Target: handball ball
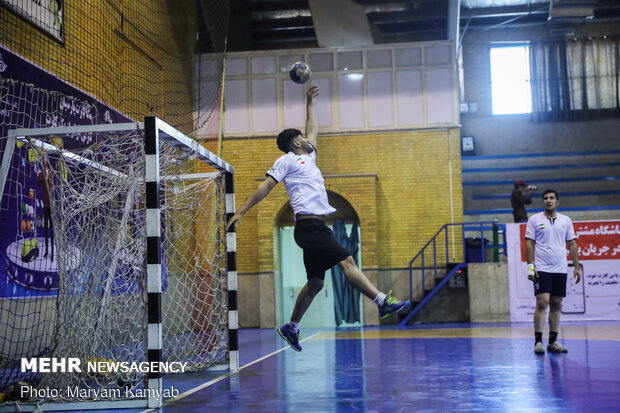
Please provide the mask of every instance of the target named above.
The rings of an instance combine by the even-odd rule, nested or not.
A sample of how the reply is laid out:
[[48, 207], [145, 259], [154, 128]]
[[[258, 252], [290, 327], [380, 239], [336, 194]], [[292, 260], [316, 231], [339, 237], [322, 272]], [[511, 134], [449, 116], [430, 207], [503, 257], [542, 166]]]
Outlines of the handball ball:
[[311, 76], [311, 71], [309, 66], [304, 62], [297, 62], [292, 64], [289, 71], [290, 77], [293, 82], [300, 84], [302, 84], [309, 80]]

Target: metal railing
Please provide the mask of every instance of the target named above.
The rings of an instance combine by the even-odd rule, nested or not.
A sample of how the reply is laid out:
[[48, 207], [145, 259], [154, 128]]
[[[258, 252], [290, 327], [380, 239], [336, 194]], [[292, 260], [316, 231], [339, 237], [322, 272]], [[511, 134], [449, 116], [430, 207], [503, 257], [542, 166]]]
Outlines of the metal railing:
[[[465, 264], [469, 262], [486, 262], [486, 249], [493, 248], [492, 258], [493, 262], [499, 262], [499, 254], [506, 254], [505, 225], [500, 225], [496, 221], [489, 221], [445, 224], [438, 231], [414, 257], [409, 263], [409, 280], [410, 300], [415, 301], [413, 295], [413, 270], [421, 270], [421, 282], [422, 294], [424, 297], [426, 271], [432, 271], [433, 277], [437, 277], [439, 269], [445, 269], [450, 264]], [[432, 266], [427, 266], [425, 254], [432, 245]], [[471, 242], [472, 246], [468, 245], [469, 240], [476, 241], [476, 238], [480, 240], [479, 251], [473, 247], [474, 242]], [[442, 232], [444, 237], [442, 251], [438, 252], [438, 239], [442, 237]], [[491, 240], [489, 243], [485, 236], [491, 232]], [[469, 237], [465, 235], [475, 233], [478, 237]], [[501, 245], [498, 238], [501, 234], [503, 239]], [[462, 251], [457, 251], [457, 245], [462, 247]], [[413, 266], [418, 261], [420, 266]]]

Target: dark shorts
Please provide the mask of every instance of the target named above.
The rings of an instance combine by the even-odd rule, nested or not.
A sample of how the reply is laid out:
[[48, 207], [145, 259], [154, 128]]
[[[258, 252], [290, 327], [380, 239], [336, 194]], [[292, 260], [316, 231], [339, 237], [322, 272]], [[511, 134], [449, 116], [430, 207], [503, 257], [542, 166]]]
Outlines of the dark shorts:
[[348, 257], [351, 254], [343, 247], [336, 240], [332, 231], [321, 219], [305, 219], [297, 220], [295, 225], [294, 236], [296, 242], [303, 251], [304, 255], [304, 263], [307, 273], [308, 280], [314, 277], [324, 279], [325, 271], [331, 268]]
[[534, 283], [535, 296], [536, 295], [549, 292], [550, 296], [564, 297], [566, 296], [566, 292], [567, 274], [559, 273], [550, 273], [546, 272], [538, 271], [538, 279]]

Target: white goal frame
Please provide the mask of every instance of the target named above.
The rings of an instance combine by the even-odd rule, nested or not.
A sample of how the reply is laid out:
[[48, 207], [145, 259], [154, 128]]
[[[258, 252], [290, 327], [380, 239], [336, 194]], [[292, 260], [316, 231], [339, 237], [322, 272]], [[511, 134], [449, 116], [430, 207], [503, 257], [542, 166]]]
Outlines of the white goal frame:
[[[48, 151], [58, 152], [67, 160], [74, 163], [85, 164], [110, 174], [119, 174], [119, 172], [70, 152], [38, 140], [40, 136], [113, 132], [140, 130], [144, 132], [145, 166], [145, 183], [146, 229], [147, 240], [146, 253], [147, 315], [148, 321], [147, 362], [161, 362], [163, 353], [162, 314], [161, 229], [160, 171], [159, 141], [166, 141], [179, 148], [192, 154], [224, 175], [225, 189], [225, 214], [227, 222], [235, 212], [234, 167], [203, 147], [195, 141], [156, 117], [146, 117], [143, 122], [62, 127], [57, 127], [9, 130], [8, 136], [0, 168], [0, 204], [4, 195], [5, 186], [13, 158], [15, 146], [18, 141], [24, 141]], [[228, 321], [228, 332], [229, 372], [237, 372], [239, 368], [236, 249], [236, 229], [232, 227], [226, 234]], [[20, 403], [19, 407], [12, 404], [0, 406], [0, 411], [14, 411], [16, 407], [21, 411], [33, 411], [40, 408], [44, 410], [114, 409], [121, 408], [158, 408], [162, 406], [162, 398], [152, 396], [142, 399], [106, 401], [83, 401], [33, 404]], [[148, 373], [145, 389], [152, 389], [162, 394], [162, 373]], [[180, 178], [199, 178], [213, 173], [180, 175]]]

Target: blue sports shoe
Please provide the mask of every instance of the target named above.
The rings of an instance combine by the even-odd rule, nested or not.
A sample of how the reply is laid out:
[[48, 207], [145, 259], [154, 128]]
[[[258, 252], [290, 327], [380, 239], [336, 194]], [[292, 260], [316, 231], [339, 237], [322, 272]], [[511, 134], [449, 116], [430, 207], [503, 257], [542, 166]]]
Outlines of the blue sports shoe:
[[299, 331], [296, 333], [294, 333], [292, 328], [289, 324], [285, 324], [278, 328], [277, 330], [279, 334], [295, 351], [300, 352], [303, 350], [299, 343]]
[[410, 300], [404, 301], [399, 301], [391, 295], [391, 290], [387, 296], [385, 301], [383, 305], [379, 306], [379, 310], [380, 318], [384, 319], [390, 316], [401, 312], [409, 308], [411, 304]]

